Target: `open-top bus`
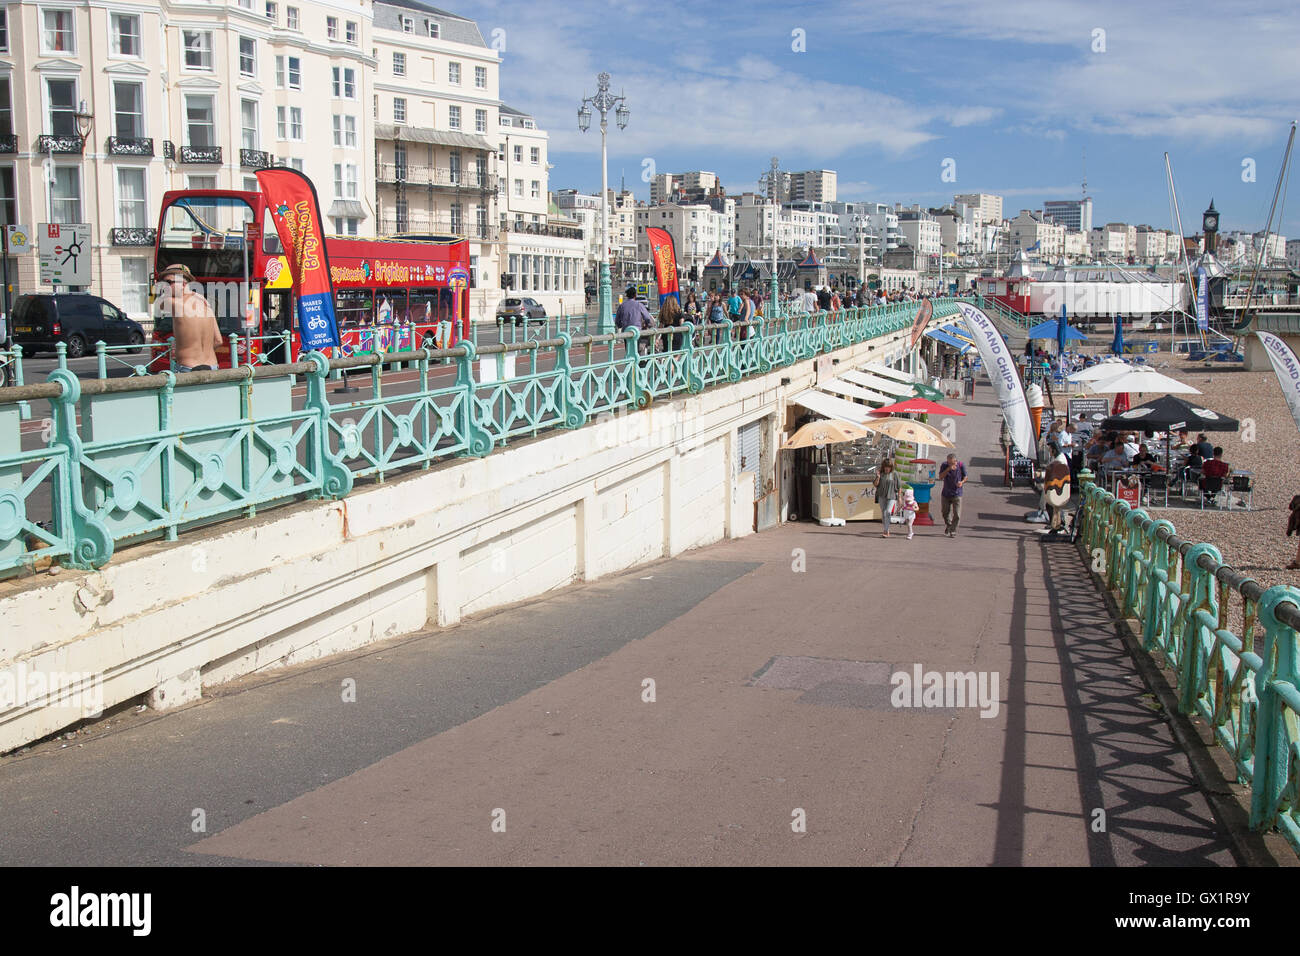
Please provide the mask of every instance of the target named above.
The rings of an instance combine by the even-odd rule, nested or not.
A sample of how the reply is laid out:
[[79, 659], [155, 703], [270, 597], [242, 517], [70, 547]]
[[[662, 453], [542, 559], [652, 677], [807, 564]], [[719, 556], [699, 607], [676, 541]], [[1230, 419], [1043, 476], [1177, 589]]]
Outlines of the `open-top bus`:
[[[171, 264], [188, 266], [215, 313], [225, 341], [217, 356], [221, 367], [231, 366], [230, 335], [241, 337], [237, 364], [252, 361], [286, 362], [298, 359], [300, 350], [290, 269], [263, 193], [219, 190], [183, 190], [164, 193], [155, 248], [154, 278]], [[424, 236], [417, 239], [325, 238], [343, 354], [450, 346], [470, 336], [469, 311], [470, 266], [468, 240], [455, 236]], [[153, 308], [153, 342], [165, 344], [172, 334], [171, 318], [165, 309]], [[290, 354], [284, 355], [284, 332], [290, 332]]]

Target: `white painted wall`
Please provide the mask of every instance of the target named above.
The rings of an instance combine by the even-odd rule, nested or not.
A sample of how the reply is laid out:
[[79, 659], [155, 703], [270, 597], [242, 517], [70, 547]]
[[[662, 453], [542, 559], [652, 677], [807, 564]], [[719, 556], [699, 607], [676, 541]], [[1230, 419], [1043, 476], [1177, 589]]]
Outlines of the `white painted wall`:
[[[775, 447], [785, 420], [785, 398], [814, 384], [813, 361], [694, 396], [657, 402], [646, 410], [511, 445], [483, 459], [456, 460], [379, 485], [362, 487], [344, 501], [303, 503], [168, 542], [126, 548], [100, 571], [37, 576], [8, 584], [0, 599], [0, 670], [83, 672], [98, 676], [106, 707], [144, 695], [157, 707], [176, 706], [196, 698], [200, 690], [247, 673], [310, 660], [433, 625], [449, 626], [470, 615], [752, 531], [754, 488], [774, 476], [777, 456], [765, 456], [764, 475], [733, 472], [738, 427], [765, 419], [767, 448]], [[82, 711], [43, 697], [0, 711], [0, 753], [49, 734], [81, 719]], [[843, 361], [888, 360], [902, 350], [902, 334], [836, 352]]]

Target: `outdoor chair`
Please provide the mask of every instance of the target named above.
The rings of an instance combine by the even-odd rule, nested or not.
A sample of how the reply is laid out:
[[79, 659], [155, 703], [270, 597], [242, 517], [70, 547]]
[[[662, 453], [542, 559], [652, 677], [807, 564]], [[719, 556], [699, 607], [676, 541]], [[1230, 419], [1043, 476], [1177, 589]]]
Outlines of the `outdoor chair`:
[[1200, 507], [1204, 511], [1207, 495], [1212, 501], [1222, 492], [1223, 486], [1223, 478], [1212, 476], [1202, 476], [1200, 483]]
[[1169, 502], [1168, 493], [1169, 487], [1168, 474], [1164, 472], [1152, 472], [1144, 476], [1145, 486], [1148, 501], [1152, 506], [1157, 492], [1162, 493], [1164, 500], [1164, 504], [1167, 508]]
[[1253, 505], [1253, 481], [1251, 475], [1232, 475], [1230, 488], [1232, 493], [1236, 495], [1245, 495], [1247, 499], [1246, 510], [1251, 510]]

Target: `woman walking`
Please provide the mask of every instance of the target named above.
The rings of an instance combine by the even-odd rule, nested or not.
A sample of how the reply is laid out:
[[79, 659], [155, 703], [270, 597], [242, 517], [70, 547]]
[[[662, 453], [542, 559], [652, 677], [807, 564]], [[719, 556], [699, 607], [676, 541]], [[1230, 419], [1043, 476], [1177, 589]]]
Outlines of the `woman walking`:
[[[683, 320], [683, 311], [675, 295], [669, 295], [664, 301], [659, 313], [659, 324], [661, 328], [681, 328]], [[669, 345], [667, 334], [661, 337], [662, 346], [661, 350], [666, 351], [670, 350], [675, 351], [682, 349], [683, 332], [677, 331], [671, 338], [671, 345]]]
[[900, 485], [899, 476], [895, 473], [893, 459], [887, 459], [880, 465], [880, 471], [874, 481], [875, 492], [874, 499], [881, 509], [881, 518], [883, 526], [882, 537], [890, 537], [890, 523], [895, 504], [899, 496]]

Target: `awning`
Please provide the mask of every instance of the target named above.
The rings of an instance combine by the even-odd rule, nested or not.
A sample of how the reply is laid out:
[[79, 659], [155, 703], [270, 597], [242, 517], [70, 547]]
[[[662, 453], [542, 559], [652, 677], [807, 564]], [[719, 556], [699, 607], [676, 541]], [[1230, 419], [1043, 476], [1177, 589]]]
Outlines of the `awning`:
[[841, 396], [845, 396], [883, 405], [893, 401], [892, 397], [869, 389], [840, 378], [834, 378], [827, 381], [819, 382], [817, 387], [821, 390]]
[[381, 141], [395, 141], [426, 143], [438, 145], [469, 148], [493, 152], [498, 151], [485, 137], [466, 133], [390, 124], [374, 124], [375, 138]]
[[928, 330], [923, 334], [958, 350], [959, 354], [964, 354], [972, 349], [974, 345], [954, 337], [941, 330]]
[[890, 367], [881, 363], [869, 362], [862, 366], [862, 371], [874, 373], [884, 378], [896, 380], [902, 383], [909, 385], [916, 381], [916, 377], [908, 372]]
[[857, 371], [840, 372], [840, 376], [848, 381], [865, 388], [871, 389], [891, 397], [890, 402], [895, 397], [904, 397], [912, 395], [911, 385]]
[[327, 217], [366, 218], [366, 213], [362, 203], [356, 200], [335, 199], [327, 212]]
[[812, 411], [829, 418], [839, 419], [858, 424], [864, 424], [878, 419], [873, 418], [869, 407], [845, 400], [815, 389], [811, 389], [791, 397], [790, 400]]
[[937, 330], [972, 345], [974, 344], [974, 340], [968, 329], [963, 325], [954, 323], [946, 326], [941, 326]]

